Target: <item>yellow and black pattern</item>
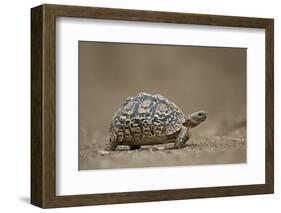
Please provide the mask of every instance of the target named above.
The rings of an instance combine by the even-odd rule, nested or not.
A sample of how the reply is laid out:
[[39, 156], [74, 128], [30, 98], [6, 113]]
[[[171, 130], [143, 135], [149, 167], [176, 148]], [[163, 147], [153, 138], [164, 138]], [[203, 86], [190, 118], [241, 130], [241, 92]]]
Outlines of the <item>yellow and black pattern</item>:
[[152, 137], [165, 136], [170, 135], [180, 130], [182, 126], [186, 119], [186, 117], [183, 113], [175, 104], [171, 102], [166, 98], [160, 95], [152, 95], [145, 93], [141, 93], [136, 96], [127, 98], [123, 104], [114, 115], [112, 121], [110, 128], [110, 141], [115, 143], [115, 141], [120, 143], [125, 142], [129, 142], [140, 141], [147, 137]]

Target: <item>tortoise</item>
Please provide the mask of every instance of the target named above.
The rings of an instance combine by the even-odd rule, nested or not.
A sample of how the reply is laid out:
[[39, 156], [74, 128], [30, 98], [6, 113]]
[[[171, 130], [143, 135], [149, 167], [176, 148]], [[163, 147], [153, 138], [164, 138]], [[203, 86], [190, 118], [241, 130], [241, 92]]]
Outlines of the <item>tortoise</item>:
[[186, 116], [177, 105], [161, 95], [157, 94], [153, 95], [141, 92], [136, 96], [127, 98], [126, 100], [113, 116], [110, 127], [109, 136], [109, 144], [106, 148], [107, 151], [114, 151], [118, 145], [128, 145], [133, 150], [138, 149], [143, 145], [154, 145], [159, 144], [174, 143], [174, 148], [179, 149], [185, 147], [190, 137], [190, 128], [194, 128], [207, 119], [207, 113], [202, 110]]

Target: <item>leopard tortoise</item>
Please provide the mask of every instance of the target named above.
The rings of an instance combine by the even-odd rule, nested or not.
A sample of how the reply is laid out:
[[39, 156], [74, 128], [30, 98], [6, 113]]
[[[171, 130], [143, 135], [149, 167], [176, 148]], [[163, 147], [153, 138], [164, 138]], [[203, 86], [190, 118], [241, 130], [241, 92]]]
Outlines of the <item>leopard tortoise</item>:
[[159, 94], [153, 95], [146, 93], [141, 93], [136, 96], [127, 98], [126, 100], [114, 115], [110, 126], [109, 143], [106, 150], [111, 151], [115, 150], [118, 145], [129, 145], [131, 149], [138, 149], [143, 145], [150, 145], [170, 143], [174, 143], [174, 148], [182, 148], [186, 146], [186, 142], [190, 139], [190, 128], [196, 127], [202, 122], [206, 120], [207, 114], [203, 111], [196, 112], [187, 116], [180, 110], [178, 106]]

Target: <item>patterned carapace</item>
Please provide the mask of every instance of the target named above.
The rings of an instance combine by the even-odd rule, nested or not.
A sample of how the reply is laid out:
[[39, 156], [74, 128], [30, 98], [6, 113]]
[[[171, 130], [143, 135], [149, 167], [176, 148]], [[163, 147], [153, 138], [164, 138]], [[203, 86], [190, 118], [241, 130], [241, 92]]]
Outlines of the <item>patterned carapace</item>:
[[120, 143], [125, 142], [129, 142], [140, 141], [148, 137], [168, 136], [178, 131], [182, 128], [182, 124], [186, 121], [187, 117], [183, 113], [174, 103], [170, 101], [166, 98], [160, 95], [153, 95], [145, 93], [141, 93], [136, 96], [127, 98], [123, 104], [114, 115], [112, 121], [110, 128], [110, 141], [117, 141]]

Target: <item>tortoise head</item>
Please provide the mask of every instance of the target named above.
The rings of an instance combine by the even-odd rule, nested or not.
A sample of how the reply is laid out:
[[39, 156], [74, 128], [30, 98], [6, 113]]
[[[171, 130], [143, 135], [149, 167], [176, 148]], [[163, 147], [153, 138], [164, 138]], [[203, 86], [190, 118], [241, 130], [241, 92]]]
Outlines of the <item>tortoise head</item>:
[[190, 115], [189, 116], [183, 125], [187, 127], [188, 127], [192, 128], [197, 126], [201, 123], [206, 120], [207, 116], [207, 113], [204, 111], [200, 111], [193, 113]]

